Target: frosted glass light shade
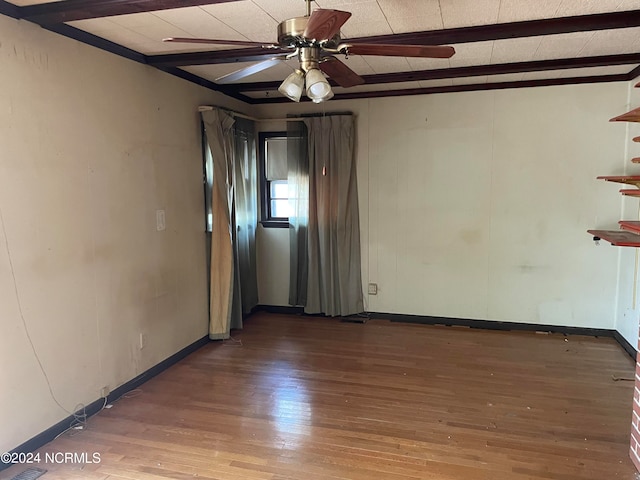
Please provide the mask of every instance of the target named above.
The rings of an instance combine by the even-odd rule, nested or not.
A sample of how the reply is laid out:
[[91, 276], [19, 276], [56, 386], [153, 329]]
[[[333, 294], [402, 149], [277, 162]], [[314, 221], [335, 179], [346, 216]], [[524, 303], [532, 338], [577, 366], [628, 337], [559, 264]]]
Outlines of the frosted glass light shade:
[[307, 96], [315, 102], [317, 103], [328, 99], [330, 94], [332, 93], [330, 85], [320, 70], [314, 68], [306, 72], [306, 88]]
[[296, 70], [287, 77], [281, 84], [278, 89], [278, 91], [290, 99], [296, 102], [299, 102], [304, 88], [304, 73], [300, 70]]

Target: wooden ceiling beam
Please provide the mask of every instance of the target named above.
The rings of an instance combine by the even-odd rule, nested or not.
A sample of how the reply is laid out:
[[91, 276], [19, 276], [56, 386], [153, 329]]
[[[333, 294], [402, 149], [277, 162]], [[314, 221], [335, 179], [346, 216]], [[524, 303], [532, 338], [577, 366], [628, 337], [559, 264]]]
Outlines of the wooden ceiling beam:
[[453, 44], [495, 40], [567, 33], [636, 27], [640, 25], [640, 10], [616, 12], [545, 19], [485, 25], [419, 32], [414, 32], [349, 39], [354, 42], [403, 44], [432, 45]]
[[24, 6], [18, 9], [20, 18], [42, 25], [46, 25], [102, 17], [147, 12], [186, 7], [232, 2], [239, 0], [103, 0], [99, 1], [91, 0], [67, 0], [62, 1]]
[[640, 76], [640, 66], [638, 66], [632, 70], [628, 75], [629, 76], [628, 80], [634, 80], [638, 77]]
[[626, 80], [626, 74], [561, 78], [551, 79], [544, 79], [520, 81], [508, 82], [500, 82], [481, 84], [458, 85], [402, 90], [370, 92], [359, 92], [347, 93], [336, 95], [332, 99], [348, 99], [393, 96], [418, 95], [427, 94], [494, 90], [518, 88], [528, 88], [549, 86], [602, 83], [606, 83]]
[[19, 18], [19, 7], [3, 0], [0, 0], [0, 14], [11, 17], [16, 19]]
[[[627, 74], [610, 75], [547, 79], [479, 84], [458, 85], [409, 89], [390, 90], [382, 91], [348, 92], [337, 94], [332, 98], [332, 101], [339, 100], [354, 99], [375, 98], [395, 96], [405, 96], [460, 92], [495, 90], [519, 88], [528, 88], [549, 86], [615, 82], [628, 80]], [[250, 103], [256, 104], [287, 103], [291, 101], [285, 97], [274, 97], [272, 98], [252, 98]], [[305, 97], [304, 101], [308, 101]]]
[[[368, 75], [361, 76], [367, 85], [393, 83], [479, 76], [519, 73], [593, 67], [623, 65], [634, 65], [640, 63], [640, 53], [632, 54], [611, 55], [560, 59], [485, 65], [470, 66], [428, 70]], [[276, 90], [280, 84], [280, 81], [270, 82], [244, 83], [231, 85], [240, 92]], [[333, 86], [338, 86], [335, 82], [330, 81]]]

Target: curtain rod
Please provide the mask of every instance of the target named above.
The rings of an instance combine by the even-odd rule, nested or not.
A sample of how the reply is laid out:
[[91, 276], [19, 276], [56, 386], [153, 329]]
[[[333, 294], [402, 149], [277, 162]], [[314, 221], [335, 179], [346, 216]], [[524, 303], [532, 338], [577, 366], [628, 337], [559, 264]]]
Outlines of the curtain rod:
[[[277, 118], [264, 118], [262, 119], [249, 116], [223, 107], [213, 106], [209, 106], [206, 105], [198, 107], [198, 112], [210, 111], [216, 108], [223, 110], [233, 116], [250, 120], [258, 122], [277, 121], [282, 121], [286, 122], [293, 121], [300, 121], [301, 118], [310, 117], [320, 116], [324, 116], [327, 114], [314, 114], [316, 113], [308, 114], [301, 114], [297, 117]], [[328, 115], [354, 115], [350, 112], [335, 112]]]
[[259, 122], [274, 121], [300, 121], [296, 118], [271, 118], [261, 119], [230, 110], [223, 107], [211, 106], [198, 106], [198, 112], [201, 112], [213, 110], [214, 108], [218, 108], [225, 111], [233, 116], [250, 120]]

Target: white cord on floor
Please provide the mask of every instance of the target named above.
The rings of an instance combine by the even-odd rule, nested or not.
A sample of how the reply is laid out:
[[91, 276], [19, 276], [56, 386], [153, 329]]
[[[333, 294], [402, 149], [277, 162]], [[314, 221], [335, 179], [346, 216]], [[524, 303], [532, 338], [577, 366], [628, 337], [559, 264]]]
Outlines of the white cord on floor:
[[[59, 402], [54, 393], [48, 376], [45, 370], [41, 360], [38, 354], [33, 341], [25, 318], [17, 284], [16, 276], [12, 258], [2, 210], [0, 206], [0, 223], [5, 242], [5, 248], [8, 258], [10, 270], [12, 277], [14, 289], [14, 294], [17, 302], [18, 310], [27, 339], [31, 348], [40, 370], [46, 382], [50, 396], [58, 407], [70, 415], [75, 415], [75, 413], [69, 411]], [[83, 404], [81, 408], [85, 408]]]
[[241, 338], [236, 340], [231, 336], [230, 335], [229, 339], [223, 340], [222, 344], [223, 346], [232, 347], [241, 347], [243, 346]]

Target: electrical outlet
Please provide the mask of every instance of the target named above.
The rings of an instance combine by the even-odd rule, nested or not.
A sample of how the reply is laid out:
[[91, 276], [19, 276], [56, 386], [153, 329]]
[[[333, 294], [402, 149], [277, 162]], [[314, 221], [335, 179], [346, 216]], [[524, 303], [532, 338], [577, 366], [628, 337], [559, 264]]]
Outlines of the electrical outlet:
[[147, 342], [146, 336], [144, 333], [140, 333], [139, 338], [139, 348], [142, 349], [146, 346], [146, 340]]
[[100, 397], [102, 398], [107, 398], [110, 392], [109, 386], [105, 386], [100, 389]]
[[368, 294], [371, 295], [377, 295], [377, 293], [378, 287], [376, 283], [369, 283], [368, 286]]

